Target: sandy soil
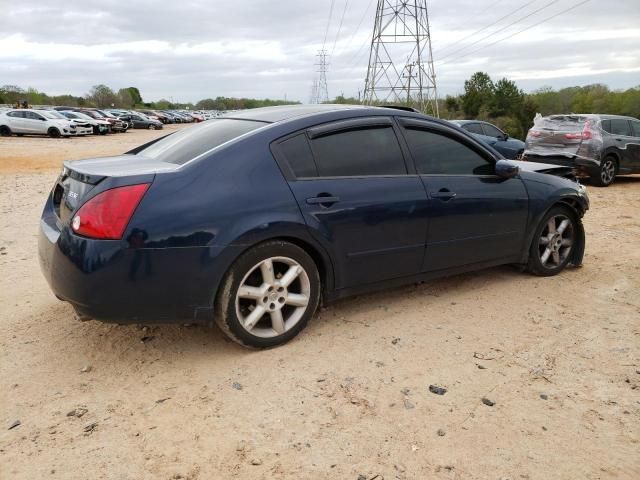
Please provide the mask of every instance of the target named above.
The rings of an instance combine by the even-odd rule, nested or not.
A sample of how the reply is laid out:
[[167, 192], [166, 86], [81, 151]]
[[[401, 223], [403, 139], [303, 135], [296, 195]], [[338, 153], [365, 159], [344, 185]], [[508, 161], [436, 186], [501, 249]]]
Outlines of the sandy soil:
[[[323, 309], [295, 341], [274, 350], [251, 352], [226, 340], [218, 330], [204, 327], [167, 326], [139, 327], [74, 321], [71, 307], [54, 299], [39, 271], [35, 249], [40, 210], [63, 158], [123, 151], [130, 140], [141, 144], [150, 132], [136, 132], [94, 140], [0, 139], [0, 155], [4, 173], [0, 179], [0, 478], [5, 479], [263, 479], [640, 479], [640, 177], [625, 178], [608, 189], [589, 188], [593, 207], [584, 220], [588, 237], [584, 267], [553, 278], [538, 278], [504, 267], [343, 301]], [[448, 389], [442, 397], [429, 392], [430, 384]], [[496, 403], [491, 407], [481, 403], [483, 397]], [[33, 173], [51, 165], [56, 169]]]

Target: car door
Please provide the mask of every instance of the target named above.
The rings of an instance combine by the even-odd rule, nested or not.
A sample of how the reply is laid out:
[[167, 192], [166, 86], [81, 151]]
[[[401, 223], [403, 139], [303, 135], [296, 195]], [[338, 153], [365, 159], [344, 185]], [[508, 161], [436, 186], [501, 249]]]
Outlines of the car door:
[[618, 167], [621, 173], [632, 170], [635, 162], [634, 159], [634, 149], [633, 144], [637, 141], [632, 135], [631, 125], [628, 119], [621, 118], [610, 118], [609, 132], [612, 138], [614, 147], [616, 148], [619, 154], [620, 162]]
[[334, 261], [336, 288], [347, 288], [419, 273], [422, 265], [427, 224], [428, 202], [423, 184], [417, 175], [408, 171], [392, 120], [386, 116], [345, 120], [318, 126], [285, 138], [274, 145], [274, 150], [311, 233], [331, 254]]
[[45, 118], [41, 115], [35, 112], [29, 111], [24, 111], [24, 124], [26, 129], [28, 133], [35, 134], [46, 134], [48, 129], [48, 123]]
[[26, 128], [27, 128], [24, 121], [24, 115], [26, 112], [18, 110], [14, 110], [9, 112], [6, 114], [9, 119], [9, 126], [13, 133], [29, 133]]
[[431, 199], [425, 258], [423, 266], [423, 271], [439, 271], [467, 265], [515, 260], [521, 255], [528, 216], [528, 196], [521, 178], [504, 179], [495, 175], [495, 160], [488, 152], [451, 129], [426, 121], [405, 118], [401, 120], [403, 133], [419, 174]]
[[633, 142], [629, 145], [632, 155], [632, 168], [634, 173], [640, 173], [640, 120], [630, 120], [632, 130]]

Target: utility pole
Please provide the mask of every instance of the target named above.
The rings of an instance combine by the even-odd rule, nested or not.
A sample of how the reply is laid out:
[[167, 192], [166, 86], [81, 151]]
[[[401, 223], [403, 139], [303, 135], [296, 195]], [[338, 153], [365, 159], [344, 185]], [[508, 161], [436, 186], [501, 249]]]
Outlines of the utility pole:
[[[433, 61], [428, 13], [426, 0], [378, 0], [364, 93], [364, 104], [400, 103], [415, 107], [427, 114], [439, 116], [437, 97], [436, 77]], [[408, 75], [402, 72], [408, 69]]]

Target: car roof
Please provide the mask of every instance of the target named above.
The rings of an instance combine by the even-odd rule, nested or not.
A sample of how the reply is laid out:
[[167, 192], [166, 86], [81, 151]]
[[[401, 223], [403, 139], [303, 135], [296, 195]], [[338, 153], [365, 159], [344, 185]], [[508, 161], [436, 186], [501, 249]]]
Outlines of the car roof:
[[386, 114], [395, 115], [399, 113], [411, 115], [412, 112], [401, 111], [390, 107], [377, 107], [358, 105], [326, 104], [319, 104], [315, 105], [290, 105], [258, 108], [232, 112], [223, 115], [218, 118], [228, 118], [261, 121], [267, 123], [274, 123], [281, 122], [295, 118], [330, 112], [343, 111], [352, 111], [365, 112], [369, 111], [374, 115]]

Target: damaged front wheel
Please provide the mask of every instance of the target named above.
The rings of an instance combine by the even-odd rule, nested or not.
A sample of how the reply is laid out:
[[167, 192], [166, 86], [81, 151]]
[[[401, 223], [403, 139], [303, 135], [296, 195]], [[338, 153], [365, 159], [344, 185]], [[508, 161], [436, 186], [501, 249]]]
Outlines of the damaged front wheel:
[[559, 206], [551, 209], [543, 218], [534, 235], [529, 254], [528, 268], [531, 273], [541, 276], [550, 276], [555, 275], [562, 271], [571, 260], [575, 249], [578, 244], [580, 231], [576, 214], [568, 208]]

